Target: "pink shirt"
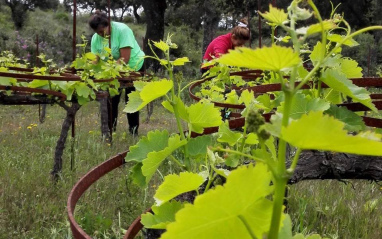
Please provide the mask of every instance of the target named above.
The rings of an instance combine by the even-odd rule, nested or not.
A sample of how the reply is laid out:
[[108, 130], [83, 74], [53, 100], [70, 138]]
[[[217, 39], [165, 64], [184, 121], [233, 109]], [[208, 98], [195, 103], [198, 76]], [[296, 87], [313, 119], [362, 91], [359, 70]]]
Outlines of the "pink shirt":
[[233, 45], [231, 39], [232, 32], [227, 34], [219, 36], [212, 41], [207, 48], [203, 58], [203, 60], [205, 60], [209, 61], [213, 59], [212, 56], [215, 58], [219, 58], [222, 54], [224, 54], [228, 53], [228, 50], [233, 49]]

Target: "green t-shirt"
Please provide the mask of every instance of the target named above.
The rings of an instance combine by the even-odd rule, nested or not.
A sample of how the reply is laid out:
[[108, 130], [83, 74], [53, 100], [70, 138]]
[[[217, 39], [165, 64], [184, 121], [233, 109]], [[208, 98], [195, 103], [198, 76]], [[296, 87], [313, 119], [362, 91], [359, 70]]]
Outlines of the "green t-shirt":
[[[133, 70], [138, 70], [142, 67], [143, 63], [143, 58], [145, 55], [138, 44], [132, 31], [126, 24], [117, 22], [111, 22], [111, 43], [112, 55], [115, 60], [120, 59], [120, 48], [131, 47], [131, 53], [130, 58], [128, 64]], [[102, 53], [105, 47], [109, 47], [109, 41], [99, 35], [95, 33], [92, 38], [91, 43], [91, 52], [96, 54], [98, 53]]]

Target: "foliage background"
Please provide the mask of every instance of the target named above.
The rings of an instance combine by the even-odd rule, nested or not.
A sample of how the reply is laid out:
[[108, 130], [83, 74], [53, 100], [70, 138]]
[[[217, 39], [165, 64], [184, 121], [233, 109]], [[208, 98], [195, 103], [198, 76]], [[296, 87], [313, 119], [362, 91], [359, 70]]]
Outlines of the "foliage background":
[[[224, 0], [214, 1], [213, 11], [206, 12], [203, 8], [207, 3], [201, 0], [167, 0], [165, 15], [165, 35], [169, 33], [174, 34], [173, 40], [178, 43], [179, 49], [173, 52], [174, 56], [188, 56], [193, 63], [182, 70], [186, 77], [194, 77], [199, 76], [199, 68], [201, 61], [203, 48], [206, 43], [206, 33], [213, 34], [213, 37], [226, 33], [243, 17], [248, 17], [252, 36], [250, 44], [252, 48], [258, 47], [260, 34], [257, 9], [267, 9], [268, 2], [263, 0], [259, 6], [257, 1], [246, 1]], [[39, 51], [62, 66], [71, 62], [72, 58], [72, 32], [73, 20], [71, 10], [72, 1], [65, 1], [58, 3], [54, 0], [46, 0], [46, 6], [41, 10], [38, 6], [42, 5], [31, 3], [23, 13], [24, 20], [22, 27], [18, 27], [17, 22], [13, 18], [10, 3], [25, 2], [14, 0], [0, 0], [0, 50], [12, 50], [19, 57], [29, 61], [32, 65], [36, 65], [36, 36], [39, 36]], [[351, 48], [344, 48], [344, 56], [350, 56], [360, 63], [364, 70], [364, 74], [375, 75], [378, 67], [382, 62], [382, 32], [374, 32], [361, 35], [357, 39], [362, 46]], [[362, 1], [356, 8], [346, 1], [332, 0], [334, 6], [340, 3], [337, 12], [343, 14], [354, 29], [370, 25], [382, 24], [382, 4], [378, 4], [378, 0]], [[113, 1], [111, 12], [115, 14], [114, 20], [124, 22], [132, 28], [139, 43], [143, 47], [143, 43], [146, 32], [146, 21], [145, 12], [139, 1], [131, 0], [119, 1]], [[87, 24], [91, 11], [97, 8], [107, 10], [107, 1], [97, 0], [95, 1], [78, 1], [77, 26], [77, 43], [81, 42], [80, 36], [84, 34], [89, 41], [93, 33]], [[261, 27], [261, 40], [262, 46], [270, 45], [270, 27], [262, 20]], [[322, 1], [317, 4], [324, 18], [329, 17], [331, 10], [329, 1]], [[275, 1], [278, 7], [287, 6], [290, 1], [286, 0]], [[206, 21], [212, 21], [213, 28], [206, 32]], [[279, 35], [284, 34], [279, 30]]]

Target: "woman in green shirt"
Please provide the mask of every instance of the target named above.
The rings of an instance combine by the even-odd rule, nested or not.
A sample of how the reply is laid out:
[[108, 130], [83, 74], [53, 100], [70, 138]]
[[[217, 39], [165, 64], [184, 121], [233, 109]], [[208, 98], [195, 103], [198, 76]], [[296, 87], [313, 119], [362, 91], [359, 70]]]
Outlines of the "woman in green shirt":
[[[109, 25], [109, 23], [107, 15], [97, 10], [94, 15], [90, 18], [89, 25], [95, 32], [91, 41], [91, 52], [98, 54], [102, 53], [105, 47], [109, 47], [109, 41], [105, 40], [107, 35], [111, 32], [111, 51], [113, 58], [119, 62], [127, 63], [132, 70], [143, 72], [144, 70], [144, 63], [143, 59], [145, 55], [138, 44], [132, 31], [126, 24], [112, 21]], [[118, 113], [118, 106], [121, 95], [121, 89], [119, 94], [111, 98], [111, 109], [108, 107], [108, 111], [111, 112], [112, 117], [111, 118], [114, 132], [116, 130]], [[127, 115], [130, 133], [137, 134], [139, 126], [139, 112], [128, 114]], [[125, 89], [125, 104], [128, 100], [128, 94], [136, 89], [133, 87], [129, 87]]]

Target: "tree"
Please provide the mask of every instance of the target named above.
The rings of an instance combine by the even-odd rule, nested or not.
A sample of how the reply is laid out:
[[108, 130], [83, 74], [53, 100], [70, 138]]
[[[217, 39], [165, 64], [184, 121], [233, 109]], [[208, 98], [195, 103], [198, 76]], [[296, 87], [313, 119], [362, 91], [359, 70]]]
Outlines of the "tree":
[[[144, 43], [143, 49], [146, 55], [152, 55], [150, 48], [148, 44], [150, 40], [159, 41], [163, 39], [164, 35], [164, 17], [167, 6], [166, 0], [143, 0], [142, 3], [146, 17], [146, 21], [147, 27]], [[160, 66], [157, 61], [146, 60], [145, 64], [147, 68], [152, 66], [155, 72]], [[161, 55], [160, 50], [156, 50], [157, 54]]]
[[[136, 12], [138, 8], [139, 8], [141, 4], [138, 0], [110, 0], [110, 10], [116, 18], [118, 14], [118, 12], [120, 12], [119, 21], [122, 21], [125, 14], [126, 13], [128, 12], [130, 7], [133, 7], [134, 11], [134, 16], [139, 18], [139, 16]], [[78, 0], [77, 2], [78, 8], [91, 10], [89, 11], [92, 12], [96, 9], [103, 10], [101, 11], [107, 12], [109, 7], [109, 1], [107, 0]]]
[[32, 11], [36, 8], [39, 8], [43, 10], [52, 9], [56, 9], [59, 4], [59, 0], [5, 0], [5, 4], [10, 7], [12, 15], [12, 19], [17, 29], [21, 29], [23, 26], [27, 16], [27, 11]]

